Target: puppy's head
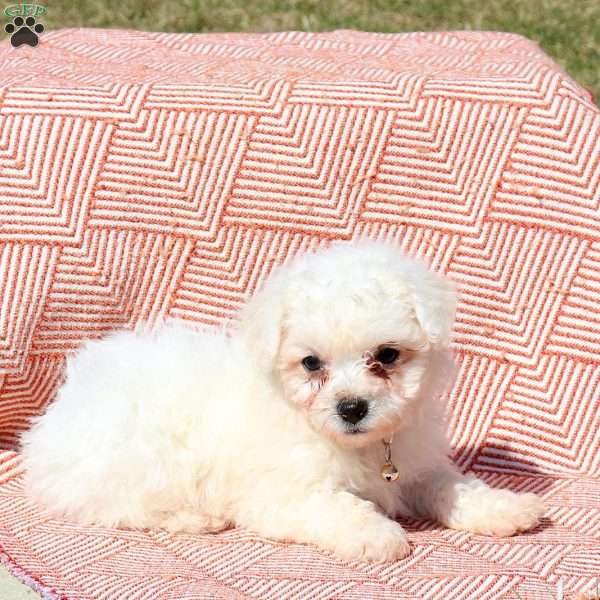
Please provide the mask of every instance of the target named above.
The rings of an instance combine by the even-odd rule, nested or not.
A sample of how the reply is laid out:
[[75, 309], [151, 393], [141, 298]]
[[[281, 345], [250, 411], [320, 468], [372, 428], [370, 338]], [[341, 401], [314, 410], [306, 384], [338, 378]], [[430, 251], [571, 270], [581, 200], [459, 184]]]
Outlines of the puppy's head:
[[438, 390], [440, 381], [455, 310], [455, 295], [449, 283], [417, 261], [404, 256], [389, 243], [363, 242], [356, 244], [338, 244], [314, 254], [303, 255], [277, 271], [261, 291], [245, 306], [241, 323], [251, 352], [260, 368], [280, 383], [287, 400], [300, 408], [314, 429], [346, 446], [366, 446], [391, 434], [409, 420], [420, 399]]

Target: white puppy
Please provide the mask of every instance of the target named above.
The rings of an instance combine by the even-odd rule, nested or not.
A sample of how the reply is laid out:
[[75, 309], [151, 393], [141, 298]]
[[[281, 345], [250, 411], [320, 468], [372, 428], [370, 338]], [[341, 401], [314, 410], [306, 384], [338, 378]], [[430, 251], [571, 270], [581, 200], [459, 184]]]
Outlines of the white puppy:
[[543, 512], [538, 496], [491, 488], [472, 476], [464, 476], [449, 462], [441, 394], [452, 372], [447, 349], [455, 306], [454, 292], [445, 280], [383, 242], [356, 244], [338, 244], [320, 253], [306, 255], [281, 268], [243, 310], [240, 333], [195, 331], [174, 322], [151, 334], [118, 333], [86, 345], [68, 364], [65, 383], [57, 399], [22, 438], [27, 489], [54, 514], [65, 515], [83, 523], [194, 532], [220, 529], [234, 523], [275, 539], [316, 544], [343, 559], [392, 560], [409, 554], [406, 532], [394, 518], [405, 515], [428, 516], [449, 527], [490, 535], [507, 536], [534, 526]]

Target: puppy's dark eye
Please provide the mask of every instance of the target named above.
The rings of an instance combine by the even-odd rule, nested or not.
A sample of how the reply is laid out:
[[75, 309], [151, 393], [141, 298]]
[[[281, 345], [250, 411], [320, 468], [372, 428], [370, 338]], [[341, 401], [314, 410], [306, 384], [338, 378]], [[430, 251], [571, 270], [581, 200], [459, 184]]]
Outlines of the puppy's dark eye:
[[321, 369], [322, 364], [320, 359], [317, 356], [311, 355], [306, 357], [302, 360], [302, 364], [306, 370], [311, 371], [316, 371]]
[[383, 364], [390, 364], [394, 362], [398, 359], [399, 355], [399, 351], [394, 348], [390, 347], [386, 347], [379, 349], [375, 356], [375, 360]]

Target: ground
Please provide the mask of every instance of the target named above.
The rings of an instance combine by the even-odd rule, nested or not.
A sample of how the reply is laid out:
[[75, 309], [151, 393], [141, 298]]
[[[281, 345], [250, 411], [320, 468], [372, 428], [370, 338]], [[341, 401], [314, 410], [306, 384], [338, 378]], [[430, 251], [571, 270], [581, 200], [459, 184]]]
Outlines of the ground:
[[6, 568], [0, 563], [0, 598], [3, 600], [35, 600], [41, 597], [37, 593], [19, 582], [16, 578], [13, 578]]

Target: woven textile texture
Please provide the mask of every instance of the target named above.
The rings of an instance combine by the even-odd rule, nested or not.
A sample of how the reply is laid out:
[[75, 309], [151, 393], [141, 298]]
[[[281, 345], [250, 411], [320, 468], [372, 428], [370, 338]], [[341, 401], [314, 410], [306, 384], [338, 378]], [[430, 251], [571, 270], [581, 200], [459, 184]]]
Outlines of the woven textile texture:
[[[38, 47], [0, 45], [0, 445], [0, 554], [11, 571], [49, 598], [121, 600], [232, 598], [278, 599], [493, 598], [549, 599], [594, 589], [600, 579], [600, 114], [590, 96], [530, 41], [511, 34], [467, 32], [388, 35], [355, 32], [191, 35], [97, 30], [62, 30], [43, 34]], [[39, 413], [55, 394], [66, 356], [84, 340], [166, 316], [214, 324], [230, 319], [274, 267], [298, 252], [351, 237], [390, 238], [457, 282], [461, 294], [453, 342], [460, 373], [448, 399], [451, 410], [450, 431], [456, 462], [492, 484], [541, 493], [549, 507], [543, 523], [535, 531], [505, 540], [446, 530], [426, 521], [405, 522], [414, 549], [410, 558], [391, 564], [343, 563], [308, 546], [278, 544], [237, 528], [217, 535], [172, 535], [159, 531], [124, 531], [82, 527], [46, 517], [24, 497], [16, 441], [31, 416]]]

